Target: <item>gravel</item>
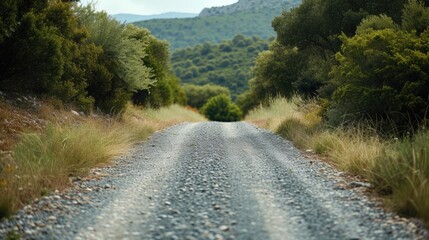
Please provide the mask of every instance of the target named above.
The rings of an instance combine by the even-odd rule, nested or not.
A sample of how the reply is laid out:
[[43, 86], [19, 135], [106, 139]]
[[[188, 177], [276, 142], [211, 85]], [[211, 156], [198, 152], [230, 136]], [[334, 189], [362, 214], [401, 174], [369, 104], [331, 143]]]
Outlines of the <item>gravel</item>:
[[11, 219], [0, 222], [0, 240], [12, 232], [26, 239], [227, 239], [427, 239], [429, 235], [421, 223], [414, 219], [406, 219], [381, 209], [381, 203], [370, 199], [362, 192], [372, 185], [362, 182], [348, 180], [343, 173], [334, 169], [327, 164], [310, 158], [293, 147], [291, 143], [275, 135], [246, 123], [222, 123], [211, 122], [181, 124], [155, 134], [149, 142], [137, 145], [127, 156], [120, 157], [109, 167], [93, 169], [89, 177], [72, 179], [74, 185], [64, 193], [57, 191], [26, 206]]

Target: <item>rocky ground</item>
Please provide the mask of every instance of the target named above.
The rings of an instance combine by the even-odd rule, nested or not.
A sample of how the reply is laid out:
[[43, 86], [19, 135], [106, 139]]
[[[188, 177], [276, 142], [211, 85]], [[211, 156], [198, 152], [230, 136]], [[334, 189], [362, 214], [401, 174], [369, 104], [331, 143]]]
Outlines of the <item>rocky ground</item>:
[[361, 193], [370, 185], [351, 180], [327, 164], [304, 156], [288, 142], [277, 136], [246, 123], [198, 123], [194, 124], [181, 124], [154, 135], [149, 142], [137, 145], [130, 154], [117, 159], [113, 166], [95, 169], [88, 178], [73, 178], [73, 187], [64, 192], [56, 192], [35, 201], [24, 208], [11, 219], [0, 223], [0, 239], [17, 236], [27, 239], [316, 239], [428, 239], [428, 233], [417, 220], [405, 219], [382, 209], [379, 202], [370, 199]]

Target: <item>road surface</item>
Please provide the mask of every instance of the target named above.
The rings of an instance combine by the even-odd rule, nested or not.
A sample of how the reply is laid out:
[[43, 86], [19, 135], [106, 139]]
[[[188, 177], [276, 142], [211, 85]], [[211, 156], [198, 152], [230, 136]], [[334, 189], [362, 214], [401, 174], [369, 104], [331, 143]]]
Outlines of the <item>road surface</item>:
[[404, 219], [381, 209], [378, 203], [372, 201], [360, 193], [365, 184], [356, 183], [350, 184], [343, 174], [324, 163], [304, 156], [286, 140], [247, 123], [224, 123], [208, 122], [181, 124], [155, 134], [148, 142], [137, 145], [129, 155], [119, 158], [114, 166], [93, 170], [91, 179], [76, 179], [72, 189], [63, 193], [58, 192], [39, 200], [23, 209], [14, 219], [0, 224], [0, 235], [13, 229], [25, 239], [218, 239], [391, 239], [423, 239], [428, 236], [415, 222]]

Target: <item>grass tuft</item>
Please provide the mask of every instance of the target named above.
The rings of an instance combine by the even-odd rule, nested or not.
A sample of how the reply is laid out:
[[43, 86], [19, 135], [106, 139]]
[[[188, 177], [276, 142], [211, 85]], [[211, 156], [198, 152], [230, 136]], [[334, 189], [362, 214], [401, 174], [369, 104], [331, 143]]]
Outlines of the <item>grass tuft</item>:
[[429, 155], [429, 130], [416, 134], [413, 138], [409, 138], [392, 143], [379, 155], [370, 179], [381, 193], [388, 194], [388, 204], [394, 209], [409, 216], [417, 216], [429, 223]]

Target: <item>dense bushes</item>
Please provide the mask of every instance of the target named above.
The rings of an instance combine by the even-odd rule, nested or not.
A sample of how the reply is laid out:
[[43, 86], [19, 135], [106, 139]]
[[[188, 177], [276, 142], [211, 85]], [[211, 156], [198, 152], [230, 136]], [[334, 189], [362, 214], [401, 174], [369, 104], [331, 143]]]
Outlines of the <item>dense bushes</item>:
[[327, 110], [331, 121], [335, 121], [378, 120], [384, 124], [393, 123], [399, 132], [409, 131], [410, 127], [417, 127], [421, 121], [427, 118], [427, 109], [429, 105], [428, 97], [429, 93], [429, 58], [427, 54], [429, 47], [429, 29], [424, 31], [419, 37], [415, 32], [408, 32], [400, 30], [396, 27], [377, 30], [370, 28], [357, 34], [353, 38], [341, 37], [343, 43], [341, 51], [335, 56], [339, 64], [333, 68], [332, 74], [333, 78], [332, 82], [336, 88], [333, 94], [331, 109]]
[[206, 104], [202, 107], [201, 111], [209, 120], [216, 121], [226, 122], [239, 121], [241, 118], [241, 113], [240, 109], [236, 105], [232, 103], [230, 98], [226, 95], [219, 95], [208, 100]]
[[309, 0], [291, 11], [286, 11], [272, 22], [277, 34], [277, 38], [268, 51], [262, 52], [257, 58], [253, 73], [253, 78], [250, 82], [250, 91], [239, 98], [239, 104], [247, 109], [278, 95], [290, 98], [295, 92], [305, 97], [317, 96], [323, 98], [324, 116], [328, 123], [336, 126], [340, 124], [351, 125], [361, 121], [371, 122], [382, 133], [403, 133], [419, 127], [427, 117], [429, 102], [428, 52], [429, 20], [429, 10], [425, 6], [429, 1], [410, 0], [406, 5], [406, 0], [396, 0], [385, 6], [384, 1], [343, 2], [341, 5], [338, 0]]
[[[183, 102], [183, 93], [180, 89], [176, 79], [168, 75], [169, 70], [168, 58], [168, 45], [154, 38], [147, 30], [119, 23], [103, 12], [95, 12], [90, 6], [84, 7], [79, 7], [67, 1], [45, 1], [2, 1], [0, 17], [0, 90], [28, 92], [59, 98], [64, 102], [74, 104], [84, 110], [90, 111], [94, 105], [106, 112], [121, 112], [134, 93], [166, 85], [170, 90], [162, 92], [163, 98], [172, 99], [159, 105], [166, 105], [176, 102]], [[165, 52], [163, 59], [153, 55], [159, 52]], [[167, 66], [161, 69], [156, 68], [156, 64]]]

